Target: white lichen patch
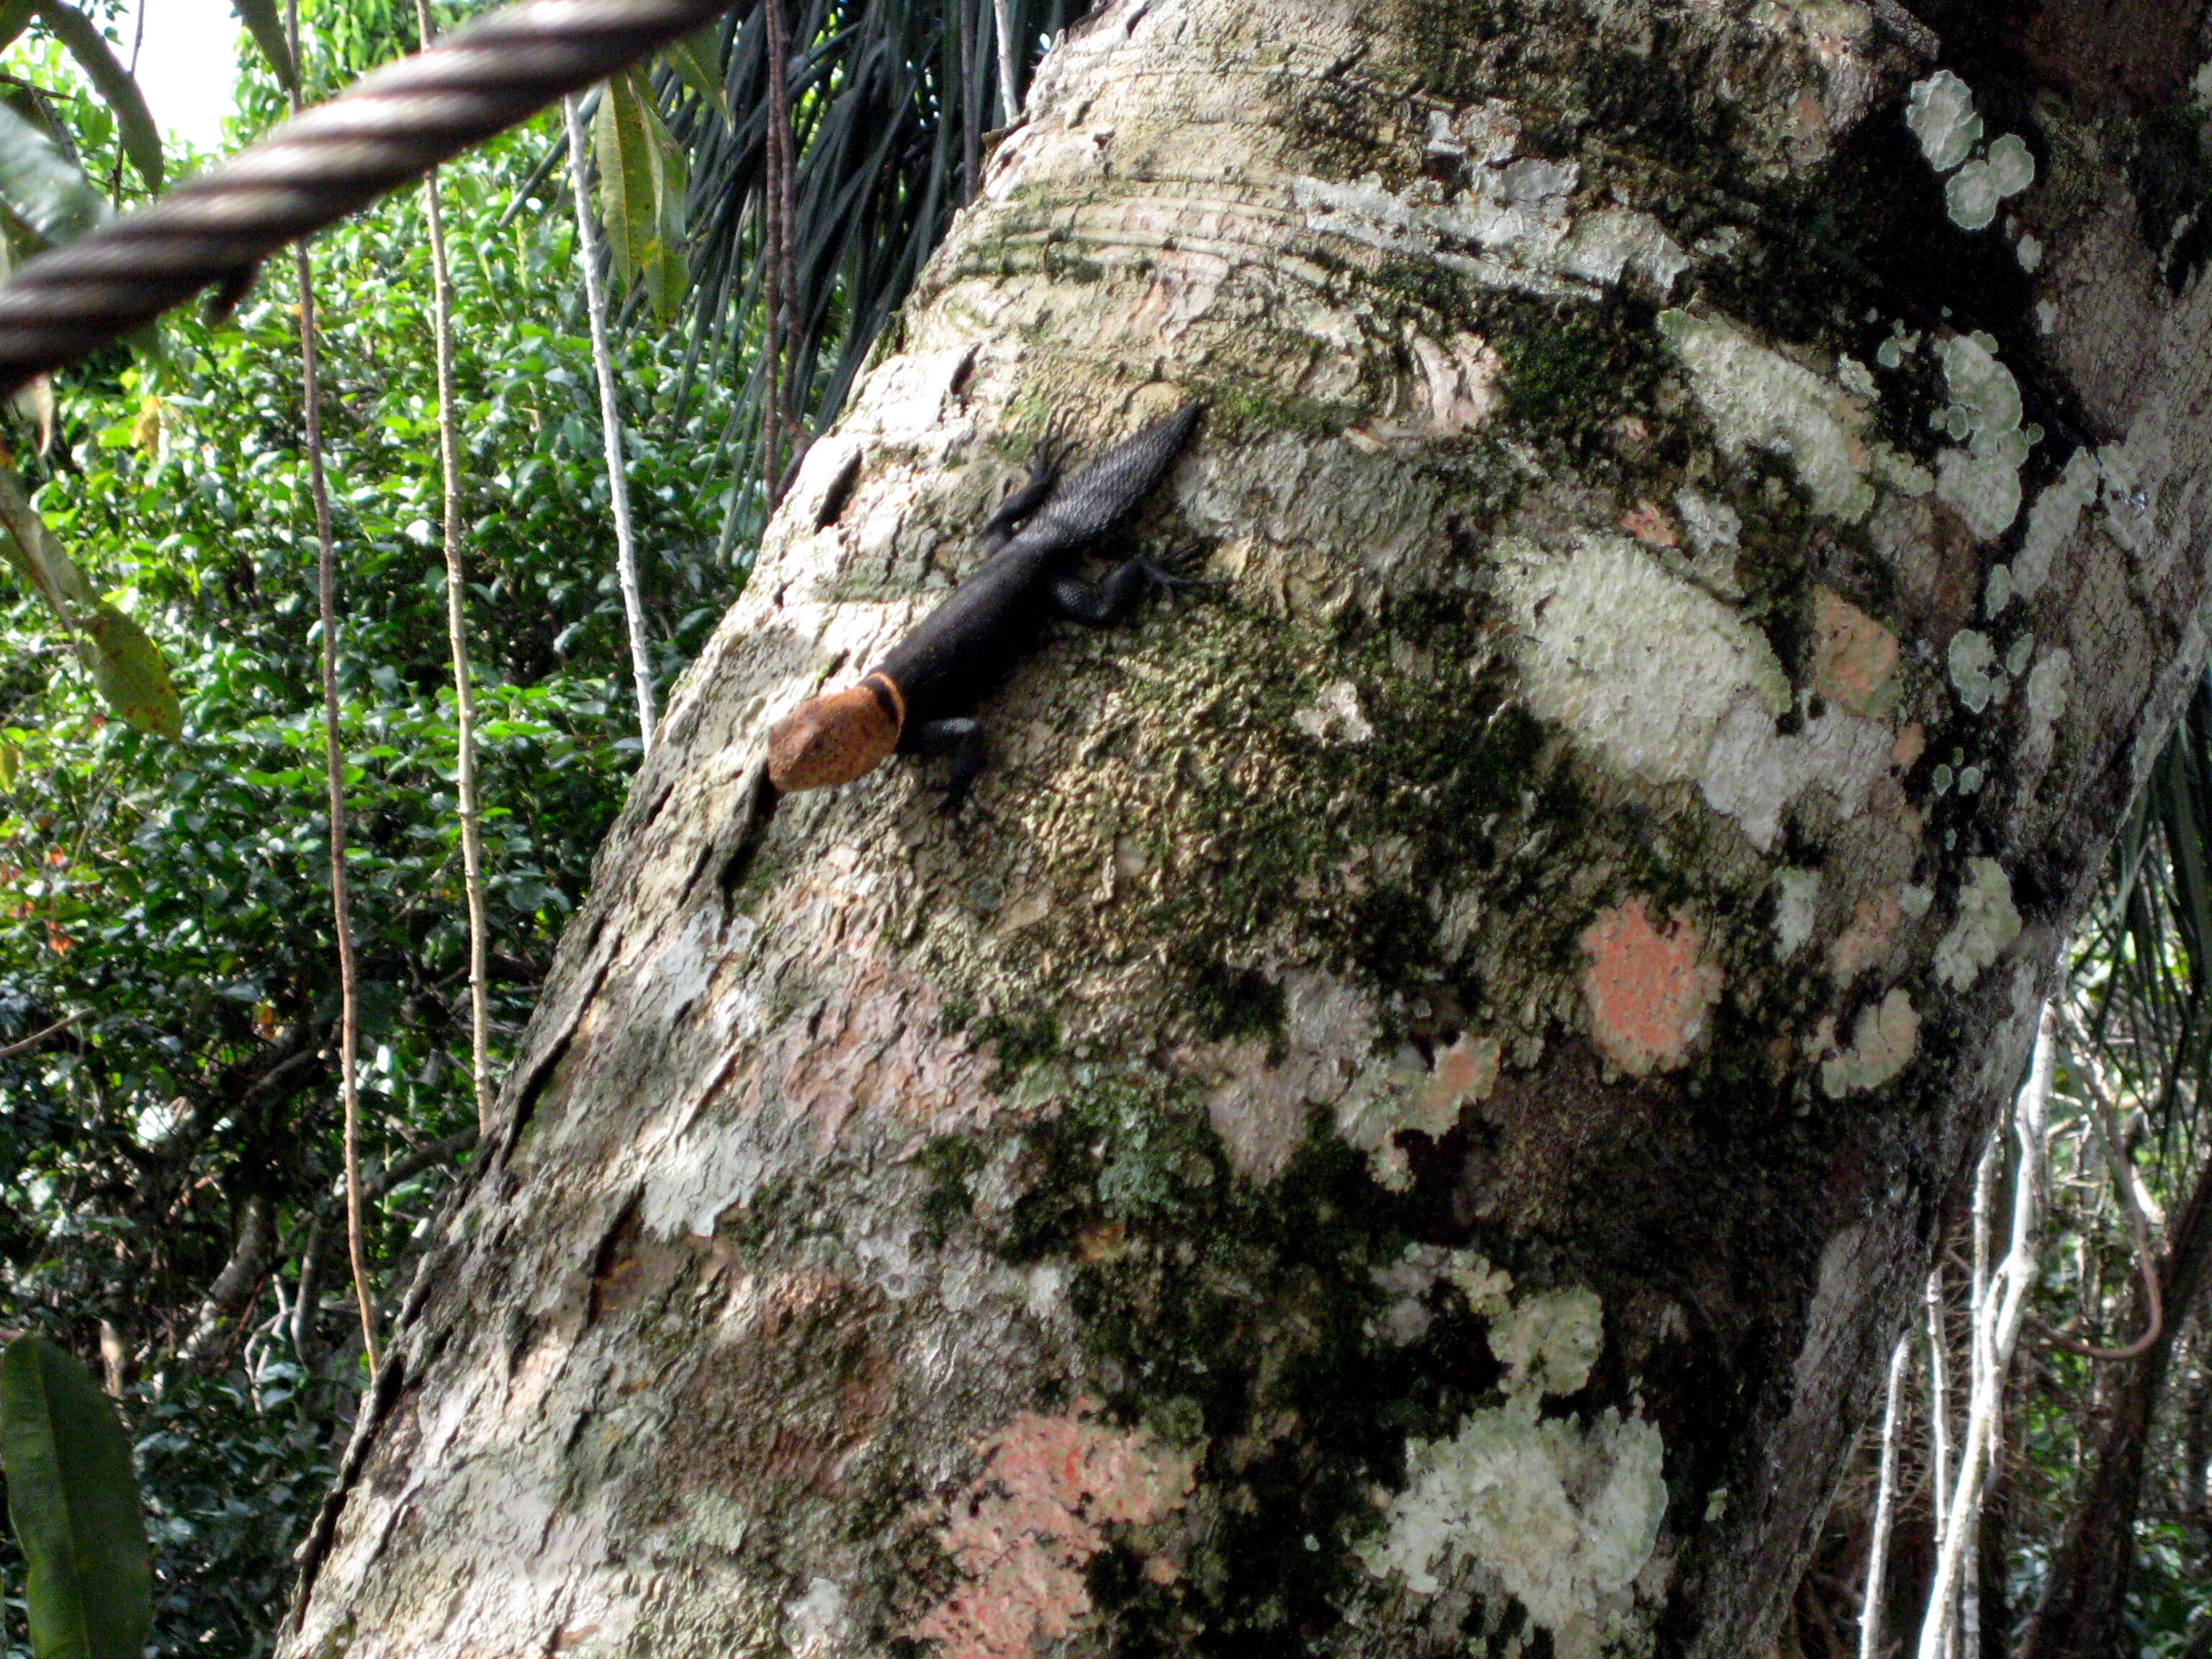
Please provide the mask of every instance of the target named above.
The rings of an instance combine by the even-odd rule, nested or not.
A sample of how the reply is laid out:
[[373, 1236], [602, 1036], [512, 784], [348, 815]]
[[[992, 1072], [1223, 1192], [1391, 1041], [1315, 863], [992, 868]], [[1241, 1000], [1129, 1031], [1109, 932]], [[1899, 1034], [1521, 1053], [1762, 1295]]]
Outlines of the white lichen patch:
[[1512, 1312], [1510, 1274], [1494, 1267], [1478, 1252], [1424, 1243], [1408, 1244], [1395, 1261], [1370, 1271], [1373, 1282], [1389, 1298], [1371, 1322], [1373, 1334], [1398, 1346], [1407, 1346], [1425, 1335], [1432, 1321], [1431, 1293], [1441, 1282], [1456, 1289], [1470, 1312], [1488, 1321], [1506, 1316]]
[[1874, 782], [1892, 769], [1895, 738], [1887, 727], [1833, 706], [1787, 733], [1753, 700], [1743, 696], [1733, 705], [1716, 732], [1699, 779], [1700, 792], [1710, 806], [1732, 818], [1761, 851], [1771, 850], [1779, 833], [1784, 813], [1792, 801], [1816, 787], [1832, 793], [1844, 817], [1856, 817], [1864, 810]]
[[1482, 1279], [1469, 1295], [1470, 1306], [1492, 1316], [1491, 1346], [1507, 1367], [1504, 1404], [1468, 1413], [1450, 1439], [1408, 1441], [1407, 1486], [1391, 1501], [1382, 1534], [1357, 1547], [1361, 1562], [1377, 1578], [1395, 1573], [1417, 1595], [1435, 1595], [1475, 1568], [1492, 1573], [1551, 1637], [1557, 1659], [1595, 1659], [1608, 1626], [1653, 1553], [1666, 1508], [1662, 1441], [1652, 1424], [1608, 1407], [1585, 1428], [1574, 1419], [1541, 1420], [1540, 1401], [1575, 1393], [1585, 1386], [1602, 1340], [1601, 1309], [1595, 1296], [1578, 1288], [1508, 1303], [1510, 1283], [1498, 1275]]
[[1693, 489], [1684, 488], [1673, 498], [1692, 554], [1687, 573], [1701, 586], [1726, 599], [1741, 599], [1745, 594], [1738, 563], [1742, 522], [1740, 514], [1726, 502], [1709, 497]]
[[2009, 589], [2023, 599], [2032, 599], [2047, 580], [2054, 555], [2076, 532], [2082, 511], [2097, 499], [2101, 478], [2097, 457], [2086, 447], [2075, 450], [2060, 477], [2041, 489], [2031, 507], [2020, 551], [2009, 571]]
[[1854, 1025], [1850, 1044], [1832, 1050], [1821, 1062], [1820, 1077], [1822, 1089], [1830, 1097], [1840, 1097], [1849, 1092], [1872, 1090], [1885, 1085], [1905, 1070], [1917, 1050], [1918, 1016], [1904, 988], [1893, 987], [1879, 1003], [1862, 1009]]
[[1405, 1191], [1411, 1186], [1412, 1172], [1407, 1154], [1395, 1137], [1407, 1130], [1439, 1139], [1455, 1126], [1462, 1109], [1486, 1099], [1496, 1083], [1504, 1053], [1497, 1039], [1463, 1033], [1435, 1055], [1433, 1064], [1425, 1067], [1419, 1051], [1407, 1045], [1364, 1065], [1333, 1106], [1338, 1133], [1349, 1145], [1367, 1154], [1374, 1178], [1389, 1190]]
[[1919, 142], [1929, 164], [1938, 173], [1947, 173], [1965, 161], [1983, 134], [1983, 122], [1975, 110], [1972, 91], [1960, 77], [1946, 69], [1914, 84], [1911, 88], [1905, 121]]
[[1583, 1288], [1528, 1297], [1492, 1324], [1488, 1339], [1492, 1352], [1507, 1370], [1504, 1389], [1510, 1396], [1528, 1392], [1555, 1396], [1571, 1395], [1585, 1387], [1602, 1345], [1602, 1304], [1595, 1294]]
[[1738, 697], [1747, 695], [1772, 719], [1790, 708], [1790, 682], [1764, 636], [1711, 595], [1668, 571], [1627, 538], [1593, 533], [1579, 538], [1571, 555], [1561, 558], [1519, 537], [1503, 538], [1497, 550], [1502, 597], [1519, 634], [1524, 690], [1539, 717], [1566, 726], [1623, 771], [1653, 782], [1686, 781], [1701, 775], [1716, 731]]
[[1969, 860], [1969, 880], [1960, 894], [1959, 908], [1952, 927], [1936, 947], [1934, 968], [1937, 980], [1955, 991], [1966, 991], [2020, 934], [2022, 922], [2012, 900], [2008, 878], [1995, 860], [1978, 856]]
[[2021, 429], [2022, 406], [2019, 386], [2009, 371], [1996, 359], [1989, 342], [1975, 336], [1956, 335], [1944, 341], [1937, 350], [1945, 372], [1949, 403], [1938, 422], [1952, 438], [1966, 441], [1965, 449], [1947, 449], [1939, 459], [1936, 493], [1954, 507], [1978, 537], [1987, 541], [2002, 534], [2018, 515], [2021, 496], [2020, 470], [2028, 453], [2029, 439]]
[[1585, 535], [1565, 558], [1516, 537], [1501, 540], [1497, 550], [1501, 595], [1516, 623], [1524, 695], [1539, 718], [1563, 726], [1623, 773], [1655, 783], [1696, 781], [1709, 805], [1734, 819], [1762, 850], [1771, 847], [1788, 805], [1809, 788], [1828, 788], [1847, 817], [1863, 811], [1872, 784], [1893, 766], [1894, 738], [1886, 726], [1833, 708], [1785, 733], [1776, 724], [1793, 703], [1788, 678], [1763, 635], [1710, 593], [1624, 537]]
[[[1612, 206], [1577, 212], [1572, 198], [1580, 180], [1579, 164], [1532, 158], [1490, 160], [1498, 147], [1514, 142], [1509, 127], [1485, 123], [1488, 136], [1485, 160], [1466, 155], [1466, 189], [1439, 195], [1430, 180], [1404, 194], [1391, 191], [1375, 173], [1350, 183], [1301, 176], [1291, 180], [1292, 198], [1309, 230], [1467, 271], [1482, 280], [1548, 297], [1585, 294], [1633, 276], [1663, 299], [1688, 265], [1689, 257], [1650, 216]], [[1428, 149], [1452, 143], [1431, 130]]]
[[1777, 893], [1775, 912], [1777, 959], [1788, 960], [1811, 939], [1816, 919], [1820, 878], [1819, 869], [1790, 866], [1783, 868], [1776, 877]]
[[1947, 664], [1950, 678], [1963, 704], [1977, 715], [2003, 698], [2008, 687], [1989, 636], [1971, 629], [1960, 629], [1954, 635], [1947, 653]]
[[1908, 491], [1924, 476], [1903, 456], [1863, 434], [1869, 420], [1869, 406], [1842, 386], [1759, 343], [1726, 322], [1680, 310], [1667, 310], [1656, 319], [1662, 337], [1692, 374], [1694, 392], [1725, 450], [1736, 454], [1755, 448], [1790, 458], [1820, 514], [1852, 523], [1863, 520], [1875, 504], [1877, 480]]
[[2057, 723], [2067, 704], [2071, 665], [2070, 653], [2062, 648], [2047, 648], [2027, 677], [2024, 693], [2028, 724], [2023, 748], [2023, 764], [2029, 769], [2039, 772], [2051, 756]]
[[1415, 1594], [1433, 1595], [1472, 1565], [1488, 1569], [1550, 1637], [1555, 1659], [1596, 1659], [1611, 1601], [1627, 1590], [1651, 1556], [1666, 1508], [1662, 1441], [1652, 1424], [1608, 1408], [1586, 1430], [1571, 1420], [1540, 1421], [1533, 1394], [1502, 1407], [1469, 1413], [1452, 1439], [1409, 1443], [1407, 1487], [1391, 1502], [1385, 1533], [1358, 1551], [1364, 1564], [1378, 1578], [1395, 1571]]
[[[1986, 156], [1969, 160], [1948, 181], [1945, 189], [1948, 216], [1963, 228], [1977, 231], [1988, 228], [2003, 201], [2026, 190], [2034, 179], [2035, 167], [2032, 154], [2018, 135], [2006, 134], [1993, 142]], [[2034, 266], [2022, 252], [2023, 268], [2032, 270]]]
[[1995, 176], [1996, 185], [2002, 196], [2008, 198], [2026, 191], [2033, 182], [2036, 170], [2033, 157], [2024, 140], [2015, 134], [2004, 134], [1990, 145], [1986, 161]]
[[1947, 182], [1945, 194], [1947, 212], [1954, 222], [1968, 230], [1982, 230], [1992, 223], [2002, 198], [1995, 171], [1985, 159], [1969, 160]]
[[1496, 1040], [1464, 1035], [1437, 1055], [1433, 1067], [1424, 1064], [1419, 1051], [1407, 1045], [1366, 1062], [1333, 1104], [1337, 1133], [1349, 1145], [1367, 1155], [1372, 1176], [1389, 1191], [1406, 1191], [1413, 1182], [1407, 1155], [1395, 1138], [1407, 1130], [1438, 1139], [1455, 1126], [1462, 1109], [1486, 1098], [1495, 1084], [1503, 1053]]
[[1363, 713], [1356, 687], [1350, 680], [1339, 680], [1323, 687], [1314, 705], [1292, 713], [1291, 724], [1315, 741], [1328, 745], [1364, 744], [1374, 737], [1374, 729]]

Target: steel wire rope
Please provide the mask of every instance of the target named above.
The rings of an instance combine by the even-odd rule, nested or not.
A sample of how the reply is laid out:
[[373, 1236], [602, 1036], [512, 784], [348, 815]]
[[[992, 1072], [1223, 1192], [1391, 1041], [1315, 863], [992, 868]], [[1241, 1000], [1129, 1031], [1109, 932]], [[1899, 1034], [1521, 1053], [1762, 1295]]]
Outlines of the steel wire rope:
[[569, 93], [592, 85], [698, 27], [726, 8], [732, 0], [526, 0], [409, 57], [369, 72], [337, 97], [286, 121], [260, 143], [137, 210], [28, 261], [0, 289], [0, 393], [83, 356], [214, 284], [239, 293], [261, 261], [289, 243], [336, 222]]

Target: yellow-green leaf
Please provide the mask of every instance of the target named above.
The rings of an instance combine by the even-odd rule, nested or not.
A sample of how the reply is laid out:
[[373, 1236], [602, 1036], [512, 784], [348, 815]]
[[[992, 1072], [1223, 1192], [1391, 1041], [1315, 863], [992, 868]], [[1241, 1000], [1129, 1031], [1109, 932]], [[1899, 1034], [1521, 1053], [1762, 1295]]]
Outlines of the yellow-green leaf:
[[726, 127], [734, 132], [737, 120], [726, 91], [722, 71], [721, 22], [719, 18], [665, 47], [663, 59], [678, 77], [720, 113]]
[[87, 625], [98, 602], [96, 594], [49, 531], [12, 474], [0, 470], [0, 554], [46, 603], [65, 629], [72, 631]]
[[641, 284], [656, 315], [665, 321], [676, 316], [684, 292], [684, 200], [687, 178], [684, 155], [657, 112], [643, 70], [633, 68], [609, 80], [604, 90], [595, 123], [594, 143], [599, 167], [601, 216], [617, 278], [626, 284]]
[[133, 728], [176, 742], [182, 738], [181, 707], [167, 669], [157, 647], [139, 624], [125, 613], [104, 602], [97, 605], [87, 632], [89, 660], [97, 690], [112, 711]]
[[34, 0], [35, 12], [77, 61], [116, 117], [123, 149], [150, 187], [160, 188], [165, 170], [159, 132], [136, 80], [116, 57], [106, 39], [88, 16], [61, 0]]

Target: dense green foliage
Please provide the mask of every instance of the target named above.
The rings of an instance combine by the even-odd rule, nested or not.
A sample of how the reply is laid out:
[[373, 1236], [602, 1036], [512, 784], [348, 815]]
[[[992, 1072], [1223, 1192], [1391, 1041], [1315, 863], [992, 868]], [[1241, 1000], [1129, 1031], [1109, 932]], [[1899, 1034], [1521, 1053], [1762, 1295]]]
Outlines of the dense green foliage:
[[[19, 454], [46, 518], [94, 582], [161, 641], [184, 697], [186, 739], [173, 747], [108, 719], [43, 608], [11, 590], [0, 617], [0, 1044], [74, 1021], [0, 1065], [0, 1323], [36, 1327], [88, 1355], [106, 1340], [128, 1388], [156, 1538], [157, 1649], [239, 1654], [263, 1650], [358, 1380], [358, 1346], [337, 1231], [336, 969], [328, 893], [313, 568], [290, 270], [268, 270], [234, 325], [215, 330], [180, 315], [158, 372], [113, 354], [63, 389], [61, 435], [48, 457]], [[526, 212], [498, 223], [547, 140], [542, 130], [492, 146], [444, 174], [459, 333], [472, 649], [476, 652], [497, 1045], [511, 1043], [636, 757], [597, 418], [567, 215]], [[453, 795], [455, 740], [445, 623], [426, 237], [419, 195], [406, 191], [318, 244], [328, 444], [337, 537], [354, 924], [362, 958], [362, 1081], [371, 1170], [471, 1125], [464, 907]], [[710, 560], [726, 503], [702, 459], [727, 420], [717, 388], [693, 385], [680, 418], [670, 412], [682, 341], [641, 330], [621, 348], [630, 481], [663, 681], [695, 650], [738, 580]], [[195, 1336], [202, 1298], [240, 1242], [254, 1201], [274, 1215], [274, 1248], [244, 1322]], [[402, 1291], [410, 1237], [452, 1167], [445, 1158], [384, 1198], [370, 1239], [387, 1304]], [[290, 1306], [318, 1209], [321, 1305], [295, 1350]]]

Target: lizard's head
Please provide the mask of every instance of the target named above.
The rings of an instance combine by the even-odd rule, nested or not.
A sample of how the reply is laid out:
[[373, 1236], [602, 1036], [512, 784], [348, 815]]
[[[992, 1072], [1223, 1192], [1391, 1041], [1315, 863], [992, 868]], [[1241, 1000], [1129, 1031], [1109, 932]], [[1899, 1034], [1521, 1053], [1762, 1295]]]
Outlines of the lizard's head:
[[896, 748], [901, 725], [896, 692], [882, 676], [872, 675], [860, 686], [804, 702], [769, 729], [768, 751], [769, 779], [777, 790], [786, 793], [838, 785], [863, 775], [890, 757]]

